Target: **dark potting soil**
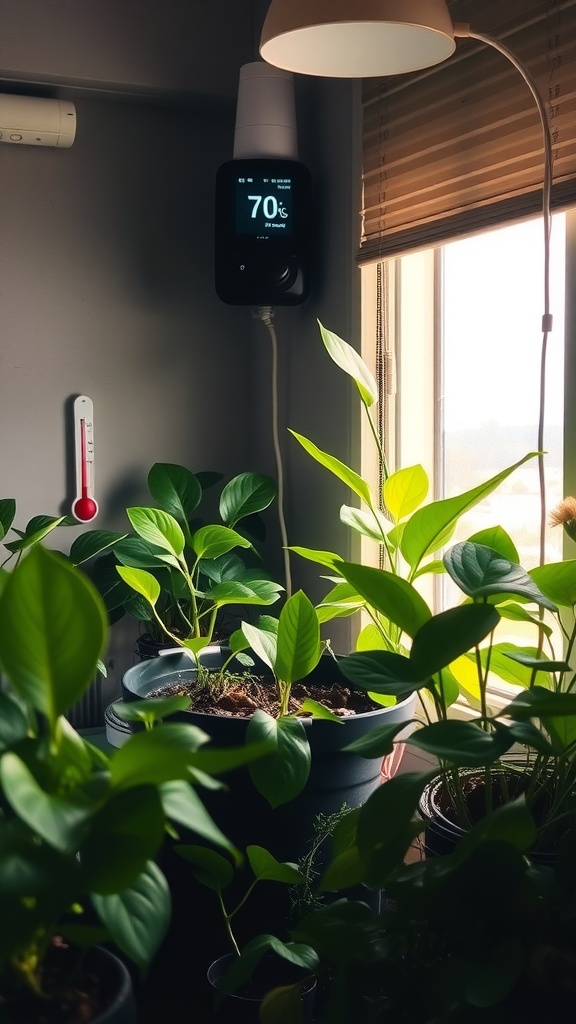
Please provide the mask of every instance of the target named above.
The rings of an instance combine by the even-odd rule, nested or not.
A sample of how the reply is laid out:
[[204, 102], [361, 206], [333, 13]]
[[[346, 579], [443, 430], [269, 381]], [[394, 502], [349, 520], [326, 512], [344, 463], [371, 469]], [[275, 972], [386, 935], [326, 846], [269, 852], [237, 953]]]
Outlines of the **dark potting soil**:
[[9, 995], [0, 989], [0, 1020], [4, 1020], [4, 1012], [10, 1024], [89, 1024], [110, 1005], [116, 993], [110, 989], [109, 980], [86, 964], [79, 964], [79, 953], [57, 938], [46, 956], [39, 974], [40, 987], [46, 998], [37, 997], [30, 990], [23, 990]]
[[[191, 699], [190, 711], [234, 717], [249, 718], [258, 708], [274, 716], [278, 714], [279, 706], [275, 684], [249, 675], [227, 682], [223, 687], [219, 681], [218, 673], [214, 673], [214, 686], [204, 684], [200, 687], [194, 680], [190, 685], [180, 682], [150, 692], [149, 697], [163, 697], [179, 695], [189, 695]], [[321, 704], [337, 716], [344, 717], [374, 711], [377, 707], [363, 691], [352, 689], [340, 684], [326, 684], [315, 682], [312, 684], [297, 683], [292, 686], [289, 707], [290, 713], [297, 713], [306, 699], [312, 699]], [[303, 716], [310, 713], [302, 712]]]

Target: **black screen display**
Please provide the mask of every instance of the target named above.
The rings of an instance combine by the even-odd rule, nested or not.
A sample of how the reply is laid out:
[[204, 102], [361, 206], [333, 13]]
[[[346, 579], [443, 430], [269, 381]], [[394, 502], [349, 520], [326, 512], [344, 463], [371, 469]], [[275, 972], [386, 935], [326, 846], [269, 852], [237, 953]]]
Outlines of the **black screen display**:
[[264, 238], [288, 236], [293, 233], [293, 182], [290, 176], [284, 177], [260, 174], [237, 174], [235, 185], [235, 229], [238, 234]]

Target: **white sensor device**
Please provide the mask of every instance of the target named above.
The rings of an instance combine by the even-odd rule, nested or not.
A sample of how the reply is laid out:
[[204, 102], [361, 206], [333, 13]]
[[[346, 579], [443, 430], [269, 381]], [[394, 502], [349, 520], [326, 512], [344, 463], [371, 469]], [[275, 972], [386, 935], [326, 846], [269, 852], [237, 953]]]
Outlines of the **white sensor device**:
[[233, 159], [274, 158], [298, 160], [298, 151], [294, 92], [294, 75], [260, 61], [243, 65], [240, 69], [233, 154]]
[[74, 143], [76, 130], [76, 114], [73, 102], [56, 99], [0, 94], [0, 142], [15, 144], [68, 148]]

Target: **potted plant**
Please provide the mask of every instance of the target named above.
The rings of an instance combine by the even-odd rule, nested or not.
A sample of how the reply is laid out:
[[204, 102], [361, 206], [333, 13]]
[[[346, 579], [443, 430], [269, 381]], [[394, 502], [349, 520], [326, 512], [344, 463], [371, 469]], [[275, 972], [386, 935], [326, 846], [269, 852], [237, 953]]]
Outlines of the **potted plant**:
[[[74, 979], [97, 989], [97, 946], [110, 941], [143, 972], [169, 927], [170, 897], [166, 881], [155, 861], [167, 828], [183, 827], [234, 854], [234, 847], [206, 813], [192, 785], [202, 779], [218, 785], [214, 776], [265, 752], [268, 748], [206, 753], [207, 735], [191, 725], [176, 723], [152, 727], [166, 708], [153, 707], [146, 729], [108, 757], [76, 733], [64, 715], [89, 684], [106, 641], [107, 625], [105, 609], [91, 582], [65, 558], [36, 544], [10, 573], [4, 573], [0, 607], [0, 668], [2, 672], [0, 747], [0, 902], [3, 925], [0, 941], [0, 995], [3, 1013], [15, 1024], [44, 1021], [71, 1024], [89, 1020], [114, 1024], [134, 1019], [127, 973], [116, 965], [105, 973], [120, 976], [125, 994], [125, 1008], [117, 1008], [114, 990], [73, 1016], [80, 996], [75, 990]], [[55, 973], [62, 959], [66, 976]]]
[[[244, 915], [244, 922], [250, 921], [249, 908], [255, 890], [263, 888], [268, 890], [270, 881], [292, 887], [302, 884], [306, 879], [294, 863], [277, 861], [269, 851], [256, 845], [248, 845], [243, 866], [235, 865], [229, 857], [212, 849], [196, 845], [178, 845], [176, 850], [191, 866], [196, 880], [214, 891], [231, 951], [212, 962], [207, 971], [208, 980], [215, 990], [215, 1004], [223, 1020], [233, 1019], [244, 1024], [256, 1024], [279, 1012], [306, 1024], [313, 1019], [315, 981], [313, 974], [317, 964], [317, 956], [312, 948], [304, 944], [287, 941], [270, 934], [253, 935], [246, 943], [240, 941], [235, 922]], [[240, 873], [242, 888], [234, 887]], [[244, 923], [244, 933], [254, 931]]]
[[[278, 599], [281, 588], [258, 563], [253, 544], [245, 534], [249, 526], [257, 523], [259, 514], [271, 504], [277, 494], [274, 480], [261, 474], [243, 472], [227, 482], [220, 493], [218, 507], [220, 522], [206, 523], [198, 518], [206, 491], [221, 476], [213, 473], [194, 473], [179, 465], [155, 463], [148, 474], [148, 486], [156, 507], [134, 506], [126, 510], [131, 529], [129, 533], [117, 536], [112, 546], [113, 562], [106, 560], [96, 569], [95, 579], [111, 615], [127, 612], [144, 624], [145, 635], [153, 657], [161, 646], [180, 644], [195, 652], [212, 642], [219, 619], [225, 610], [247, 606], [270, 605]], [[76, 565], [97, 554], [99, 531], [91, 531], [79, 538], [71, 553]], [[248, 567], [238, 551], [252, 553], [256, 566]]]

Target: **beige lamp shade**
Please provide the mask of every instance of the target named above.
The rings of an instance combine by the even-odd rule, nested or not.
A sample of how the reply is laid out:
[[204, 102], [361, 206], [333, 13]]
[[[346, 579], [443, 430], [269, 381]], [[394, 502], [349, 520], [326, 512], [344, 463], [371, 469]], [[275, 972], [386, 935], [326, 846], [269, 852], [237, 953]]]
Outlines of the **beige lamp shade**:
[[445, 0], [272, 0], [262, 30], [260, 53], [263, 59], [274, 66], [297, 73], [328, 77], [362, 77], [394, 75], [432, 66], [446, 59], [455, 49], [454, 30]]

